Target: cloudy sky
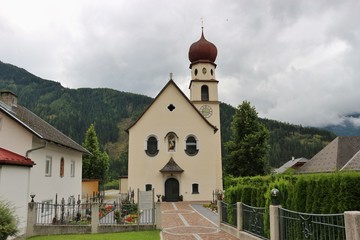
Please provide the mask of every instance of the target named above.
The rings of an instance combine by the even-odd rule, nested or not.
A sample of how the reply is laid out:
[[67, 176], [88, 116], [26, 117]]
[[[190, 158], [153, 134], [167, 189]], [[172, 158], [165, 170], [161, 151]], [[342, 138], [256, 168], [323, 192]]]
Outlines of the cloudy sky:
[[[57, 81], [67, 88], [89, 87], [94, 88], [112, 88], [117, 90], [142, 94], [155, 97], [167, 82], [171, 71], [175, 82], [187, 95], [190, 78], [188, 51], [191, 44], [200, 38], [202, 18], [206, 38], [217, 46], [218, 50], [216, 78], [219, 82], [219, 96], [221, 101], [236, 106], [247, 100], [258, 110], [259, 116], [306, 126], [323, 126], [329, 124], [341, 124], [349, 113], [360, 113], [360, 0], [196, 0], [171, 1], [167, 0], [108, 0], [104, 1], [76, 0], [0, 0], [0, 61], [21, 67], [42, 78]], [[357, 119], [349, 118], [356, 124], [360, 125]]]

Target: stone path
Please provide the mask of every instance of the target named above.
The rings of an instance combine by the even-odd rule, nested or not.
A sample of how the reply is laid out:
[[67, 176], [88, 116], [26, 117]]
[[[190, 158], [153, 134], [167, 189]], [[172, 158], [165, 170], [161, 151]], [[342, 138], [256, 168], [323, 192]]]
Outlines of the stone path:
[[[162, 218], [162, 226], [161, 239], [164, 240], [236, 240], [238, 239], [220, 230], [214, 222], [213, 224], [214, 218], [211, 220], [206, 218], [197, 211], [198, 206], [192, 207], [190, 202], [182, 202], [170, 203], [164, 202], [161, 204]], [[209, 211], [209, 212], [211, 216], [211, 212]]]

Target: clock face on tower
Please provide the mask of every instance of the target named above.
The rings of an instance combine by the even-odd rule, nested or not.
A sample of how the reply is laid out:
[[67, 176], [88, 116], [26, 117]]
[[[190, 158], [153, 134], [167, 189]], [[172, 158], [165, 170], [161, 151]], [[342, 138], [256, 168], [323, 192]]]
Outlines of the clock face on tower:
[[208, 105], [204, 105], [202, 106], [201, 106], [199, 110], [200, 110], [201, 114], [206, 118], [208, 118], [212, 115], [213, 111], [211, 107]]

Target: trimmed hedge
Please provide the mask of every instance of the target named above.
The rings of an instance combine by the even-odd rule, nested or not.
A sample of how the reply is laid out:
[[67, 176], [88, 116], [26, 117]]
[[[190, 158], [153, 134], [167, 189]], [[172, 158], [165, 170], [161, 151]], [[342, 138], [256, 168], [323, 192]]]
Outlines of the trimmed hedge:
[[327, 214], [348, 211], [360, 210], [360, 172], [338, 172], [334, 173], [311, 174], [305, 175], [276, 175], [238, 178], [227, 179], [225, 189], [225, 199], [228, 204], [232, 204], [238, 202], [242, 202], [249, 205], [257, 207], [268, 207], [271, 202], [271, 198], [270, 193], [271, 189], [275, 188], [279, 189], [281, 197], [281, 205], [285, 208], [295, 211], [310, 213], [314, 213]]
[[[225, 201], [229, 204], [233, 204], [237, 202], [241, 202], [256, 207], [265, 207], [265, 213], [264, 220], [265, 232], [269, 237], [269, 206], [271, 203], [271, 198], [270, 193], [271, 189], [276, 188], [280, 191], [280, 199], [282, 207], [293, 211], [309, 213], [326, 214], [341, 213], [345, 211], [360, 211], [360, 172], [338, 172], [334, 173], [309, 174], [303, 175], [276, 175], [238, 178], [226, 178], [224, 182], [225, 184]], [[227, 213], [232, 215], [231, 208]]]

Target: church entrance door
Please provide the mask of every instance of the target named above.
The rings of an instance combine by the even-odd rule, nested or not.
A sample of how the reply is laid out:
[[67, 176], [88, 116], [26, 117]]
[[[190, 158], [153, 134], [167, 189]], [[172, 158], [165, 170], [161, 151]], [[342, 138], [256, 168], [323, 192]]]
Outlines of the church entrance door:
[[167, 202], [177, 202], [179, 199], [179, 184], [178, 180], [177, 180], [173, 178], [170, 178], [166, 180], [165, 185], [165, 198]]

